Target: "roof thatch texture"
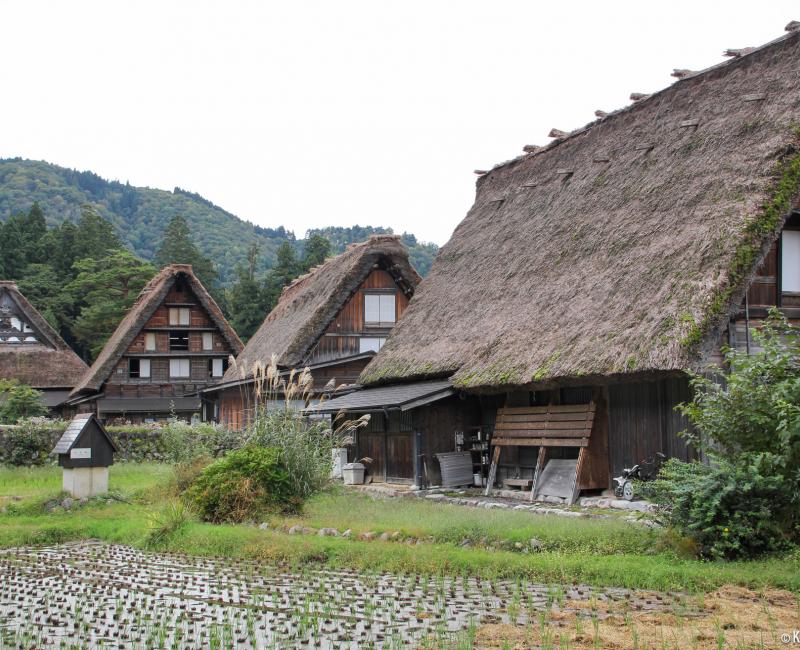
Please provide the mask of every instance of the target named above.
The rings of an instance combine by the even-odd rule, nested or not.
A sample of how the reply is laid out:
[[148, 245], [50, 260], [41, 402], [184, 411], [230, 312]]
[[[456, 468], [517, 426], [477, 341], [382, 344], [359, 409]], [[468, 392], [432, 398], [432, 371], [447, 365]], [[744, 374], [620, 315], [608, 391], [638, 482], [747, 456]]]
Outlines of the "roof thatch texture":
[[428, 277], [382, 349], [359, 379], [366, 384], [450, 375], [457, 386], [476, 388], [555, 383], [621, 374], [684, 370], [702, 366], [744, 293], [751, 276], [798, 198], [800, 173], [800, 32], [793, 32], [746, 55], [681, 79], [666, 89], [584, 127], [538, 151], [498, 166], [478, 180], [475, 203], [436, 259]]
[[60, 389], [72, 388], [88, 368], [84, 363], [25, 297], [13, 281], [0, 281], [0, 293], [6, 294], [17, 306], [20, 315], [36, 332], [39, 342], [35, 344], [0, 344], [0, 379], [14, 379], [38, 389]]
[[73, 395], [83, 392], [99, 390], [107, 379], [118, 361], [156, 310], [162, 303], [179, 276], [183, 277], [226, 341], [235, 353], [241, 352], [242, 344], [238, 336], [228, 322], [217, 304], [193, 272], [191, 265], [183, 264], [174, 264], [165, 267], [143, 288], [136, 301], [120, 323], [89, 370], [84, 375], [73, 391]]
[[304, 363], [308, 354], [349, 298], [376, 265], [390, 273], [410, 297], [421, 278], [408, 260], [408, 251], [396, 235], [374, 235], [364, 242], [350, 245], [345, 252], [328, 260], [297, 279], [284, 289], [278, 302], [226, 373], [223, 382], [251, 377], [256, 365], [267, 366], [274, 354], [279, 367], [298, 367]]

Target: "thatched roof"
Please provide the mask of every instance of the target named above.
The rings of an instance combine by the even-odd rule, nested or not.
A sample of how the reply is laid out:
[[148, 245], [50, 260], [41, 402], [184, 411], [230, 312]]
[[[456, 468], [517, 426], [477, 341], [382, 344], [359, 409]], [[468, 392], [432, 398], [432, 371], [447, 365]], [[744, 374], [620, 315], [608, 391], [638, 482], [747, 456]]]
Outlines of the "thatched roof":
[[33, 329], [38, 342], [33, 344], [8, 344], [0, 343], [0, 379], [14, 379], [38, 389], [71, 389], [88, 368], [84, 362], [73, 352], [67, 344], [25, 297], [13, 281], [0, 281], [0, 297], [11, 301], [16, 307], [15, 312]]
[[360, 284], [376, 266], [389, 272], [408, 296], [412, 295], [421, 278], [409, 262], [407, 250], [398, 237], [391, 235], [374, 235], [364, 242], [350, 245], [345, 252], [328, 260], [297, 279], [284, 289], [278, 302], [224, 376], [223, 383], [251, 376], [254, 364], [268, 365], [274, 354], [280, 367], [300, 367], [325, 330]]
[[151, 279], [149, 283], [143, 288], [137, 299], [118, 326], [91, 367], [84, 375], [73, 391], [72, 396], [82, 392], [99, 390], [110, 375], [119, 360], [143, 327], [162, 303], [180, 275], [184, 278], [195, 295], [235, 354], [242, 350], [242, 344], [238, 336], [228, 322], [217, 304], [193, 272], [191, 265], [183, 264], [174, 264], [165, 267]]
[[427, 278], [381, 351], [360, 376], [364, 384], [450, 375], [456, 386], [476, 388], [582, 381], [610, 376], [700, 368], [718, 342], [730, 316], [742, 302], [746, 286], [797, 200], [800, 182], [800, 32], [796, 30], [771, 43], [712, 68], [682, 78], [669, 87], [556, 140], [548, 146], [498, 166], [478, 179], [475, 203], [437, 257]]

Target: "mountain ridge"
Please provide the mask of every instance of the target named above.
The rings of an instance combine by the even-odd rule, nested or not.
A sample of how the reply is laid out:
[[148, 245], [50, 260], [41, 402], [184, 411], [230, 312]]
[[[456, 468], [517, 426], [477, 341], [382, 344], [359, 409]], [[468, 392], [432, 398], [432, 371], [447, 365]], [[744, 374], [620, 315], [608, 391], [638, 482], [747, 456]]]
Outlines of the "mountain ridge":
[[[44, 161], [36, 161], [18, 157], [0, 159], [0, 221], [4, 221], [13, 214], [28, 210], [35, 201], [39, 204], [49, 225], [56, 225], [68, 219], [76, 222], [84, 205], [90, 205], [102, 216], [112, 223], [126, 246], [143, 259], [152, 260], [164, 229], [172, 216], [182, 214], [189, 224], [195, 244], [218, 268], [221, 285], [229, 285], [237, 279], [236, 267], [246, 265], [248, 250], [254, 241], [260, 246], [258, 273], [263, 273], [274, 264], [278, 247], [287, 240], [301, 253], [304, 241], [284, 227], [270, 228], [257, 225], [226, 210], [199, 194], [176, 186], [172, 191], [133, 185], [103, 178], [94, 172], [71, 169]], [[348, 243], [359, 241], [370, 234], [393, 232], [390, 228], [366, 226], [333, 227], [311, 230], [307, 234], [336, 232], [336, 241], [332, 241], [333, 252], [339, 252]], [[425, 275], [438, 249], [437, 245], [420, 243], [409, 232], [401, 235], [421, 275]]]

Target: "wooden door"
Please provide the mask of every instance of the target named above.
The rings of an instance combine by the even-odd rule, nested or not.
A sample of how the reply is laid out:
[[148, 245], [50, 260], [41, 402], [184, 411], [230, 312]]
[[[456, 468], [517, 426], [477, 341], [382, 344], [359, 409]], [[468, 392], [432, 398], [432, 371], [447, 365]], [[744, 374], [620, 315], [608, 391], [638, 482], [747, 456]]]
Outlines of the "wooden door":
[[406, 482], [414, 479], [413, 446], [413, 433], [387, 433], [385, 447], [386, 451], [385, 468], [387, 481], [401, 481]]

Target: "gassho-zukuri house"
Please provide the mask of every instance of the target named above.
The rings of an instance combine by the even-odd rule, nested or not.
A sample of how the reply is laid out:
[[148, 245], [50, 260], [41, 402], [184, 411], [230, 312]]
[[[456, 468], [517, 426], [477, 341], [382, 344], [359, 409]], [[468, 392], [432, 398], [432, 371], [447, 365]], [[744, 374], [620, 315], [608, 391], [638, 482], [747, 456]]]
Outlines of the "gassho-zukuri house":
[[[649, 96], [632, 94], [633, 103], [568, 134], [554, 130], [549, 146], [526, 146], [524, 155], [480, 173], [474, 205], [442, 250], [388, 341], [359, 377], [364, 389], [313, 407], [316, 412], [373, 413], [369, 428], [359, 432], [350, 458], [371, 457], [374, 478], [429, 486], [462, 482], [472, 472], [485, 480], [496, 458], [496, 482], [533, 488], [537, 497], [575, 498], [579, 491], [611, 487], [611, 477], [657, 451], [684, 460], [695, 454], [678, 435], [688, 424], [673, 408], [691, 396], [686, 371], [701, 371], [721, 361], [720, 346], [752, 346], [748, 333], [775, 306], [796, 323], [800, 315], [800, 33], [793, 22], [786, 35], [762, 47], [728, 51], [731, 60], [699, 72], [675, 70], [676, 83]], [[469, 454], [436, 456], [460, 449]]]
[[350, 245], [343, 253], [331, 258], [298, 278], [284, 289], [277, 304], [227, 371], [222, 381], [201, 391], [206, 417], [237, 431], [249, 425], [260, 405], [266, 401], [264, 376], [266, 367], [275, 359], [279, 373], [286, 377], [294, 370], [309, 369], [314, 385], [308, 387], [314, 401], [330, 386], [351, 385], [380, 349], [397, 321], [403, 314], [421, 278], [408, 259], [408, 251], [396, 235], [374, 235], [364, 242]]
[[0, 379], [13, 379], [41, 391], [43, 404], [50, 409], [58, 410], [67, 399], [74, 385], [88, 369], [86, 365], [23, 295], [13, 281], [0, 281]]
[[241, 351], [242, 343], [214, 300], [192, 270], [191, 265], [173, 264], [162, 269], [143, 289], [134, 304], [115, 330], [91, 367], [85, 372], [72, 391], [69, 403], [83, 412], [93, 412], [100, 420], [123, 419], [136, 423], [164, 419], [174, 416], [188, 420], [201, 414], [201, 402], [197, 391], [220, 380], [227, 368], [228, 359]]

